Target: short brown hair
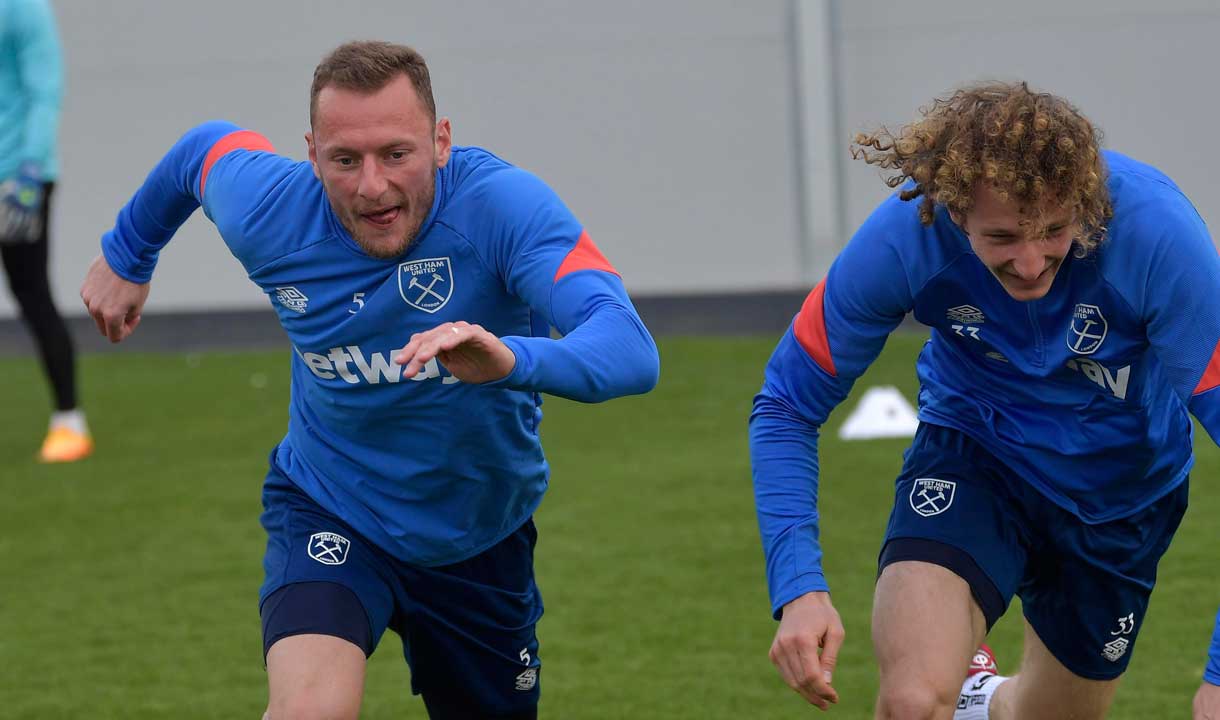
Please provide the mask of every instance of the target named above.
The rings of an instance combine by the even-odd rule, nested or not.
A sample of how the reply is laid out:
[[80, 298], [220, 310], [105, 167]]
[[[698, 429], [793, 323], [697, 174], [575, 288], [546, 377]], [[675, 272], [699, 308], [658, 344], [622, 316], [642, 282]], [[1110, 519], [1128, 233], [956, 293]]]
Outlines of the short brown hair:
[[922, 118], [893, 134], [884, 128], [855, 136], [851, 156], [894, 173], [885, 179], [888, 186], [897, 187], [913, 179], [915, 186], [900, 192], [902, 200], [924, 197], [918, 213], [925, 226], [932, 223], [936, 203], [962, 215], [972, 208], [976, 183], [984, 182], [1005, 199], [1037, 214], [1049, 201], [1073, 209], [1082, 230], [1077, 242], [1085, 252], [1092, 250], [1105, 235], [1105, 222], [1113, 215], [1100, 148], [1101, 132], [1071, 104], [1057, 96], [1032, 91], [1025, 82], [1009, 83], [990, 82], [965, 87], [921, 110]]
[[422, 55], [411, 47], [380, 41], [355, 41], [343, 44], [324, 57], [315, 70], [311, 87], [310, 110], [310, 122], [312, 127], [317, 107], [317, 98], [323, 87], [334, 86], [354, 91], [374, 92], [382, 88], [400, 74], [405, 74], [411, 82], [416, 92], [427, 108], [433, 123], [436, 118], [436, 106], [432, 91], [428, 67]]

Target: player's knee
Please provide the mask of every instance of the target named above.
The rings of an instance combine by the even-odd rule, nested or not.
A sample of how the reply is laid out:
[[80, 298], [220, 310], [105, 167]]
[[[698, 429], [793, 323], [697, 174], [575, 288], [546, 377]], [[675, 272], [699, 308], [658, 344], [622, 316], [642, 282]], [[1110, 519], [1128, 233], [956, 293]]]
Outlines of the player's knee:
[[489, 709], [482, 706], [473, 698], [433, 692], [423, 692], [423, 698], [430, 720], [537, 720], [537, 704], [528, 704], [515, 710]]
[[927, 720], [950, 717], [959, 695], [957, 688], [949, 689], [933, 687], [933, 684], [921, 681], [916, 675], [911, 677], [888, 682], [883, 677], [878, 700], [877, 718], [887, 720]]
[[358, 717], [361, 697], [359, 693], [346, 692], [333, 688], [311, 687], [294, 693], [288, 697], [273, 699], [263, 720], [354, 720]]

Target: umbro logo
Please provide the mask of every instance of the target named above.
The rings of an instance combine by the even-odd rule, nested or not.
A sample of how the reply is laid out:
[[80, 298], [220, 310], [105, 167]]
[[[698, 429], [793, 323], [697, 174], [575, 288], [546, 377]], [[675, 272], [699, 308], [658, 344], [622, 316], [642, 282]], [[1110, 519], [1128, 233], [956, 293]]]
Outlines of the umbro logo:
[[1119, 636], [1102, 646], [1102, 656], [1114, 663], [1125, 655], [1131, 643], [1125, 636], [1134, 633], [1136, 623], [1133, 612], [1117, 619], [1118, 629], [1110, 632], [1110, 636]]
[[304, 314], [307, 308], [309, 299], [306, 295], [293, 286], [287, 286], [285, 287], [278, 287], [274, 290], [277, 301], [286, 308], [299, 314]]
[[947, 310], [946, 316], [949, 320], [959, 322], [965, 324], [982, 324], [985, 320], [985, 316], [981, 310], [969, 304], [963, 304]]
[[538, 667], [530, 667], [525, 670], [515, 677], [515, 689], [518, 691], [527, 692], [534, 689], [537, 683]]
[[1102, 654], [1109, 662], [1115, 662], [1122, 658], [1126, 653], [1130, 645], [1130, 641], [1125, 638], [1120, 637], [1107, 643], [1103, 646]]

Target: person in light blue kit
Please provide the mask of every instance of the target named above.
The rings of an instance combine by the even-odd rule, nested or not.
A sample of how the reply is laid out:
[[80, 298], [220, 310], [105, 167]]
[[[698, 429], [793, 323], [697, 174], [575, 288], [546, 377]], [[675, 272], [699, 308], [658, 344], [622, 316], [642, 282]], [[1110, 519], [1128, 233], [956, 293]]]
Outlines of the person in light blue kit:
[[279, 157], [264, 136], [220, 121], [194, 127], [171, 149], [120, 213], [80, 291], [101, 332], [117, 343], [137, 328], [159, 250], [200, 205], [235, 256], [268, 296], [293, 346], [289, 431], [272, 455], [263, 495], [268, 542], [260, 601], [272, 718], [355, 718], [361, 705], [366, 660], [387, 627], [401, 635], [413, 683], [433, 718], [536, 718], [540, 662], [535, 627], [543, 608], [533, 572], [534, 514], [548, 483], [548, 468], [539, 441], [541, 392], [592, 403], [652, 389], [660, 372], [656, 346], [628, 298], [618, 274], [556, 195], [536, 177], [479, 148], [452, 146], [450, 120], [437, 117], [427, 65], [409, 46], [362, 41], [339, 46], [316, 67], [311, 94], [308, 163]]
[[44, 462], [73, 462], [89, 456], [94, 446], [83, 411], [78, 405], [74, 346], [67, 328], [53, 301], [48, 274], [48, 228], [51, 215], [51, 200], [59, 170], [57, 137], [63, 81], [62, 57], [54, 17], [46, 0], [0, 0], [0, 254], [8, 283], [25, 323], [32, 335], [53, 394], [54, 410], [38, 457]]
[[[936, 101], [909, 127], [857, 136], [854, 156], [889, 172], [888, 186], [900, 189], [872, 212], [807, 299], [769, 361], [749, 422], [754, 484], [773, 613], [780, 623], [769, 654], [786, 683], [823, 710], [839, 700], [832, 675], [845, 634], [822, 571], [817, 517], [818, 430], [908, 312], [932, 331], [918, 360], [920, 429], [907, 453], [881, 553], [871, 632], [880, 672], [877, 718], [1101, 718], [1134, 653], [1161, 558], [1185, 511], [1192, 458], [1192, 413], [1214, 439], [1220, 438], [1220, 259], [1202, 219], [1181, 190], [1157, 169], [1100, 147], [1098, 130], [1066, 100], [1016, 84], [990, 83], [967, 87]], [[1017, 594], [1026, 618], [1025, 655], [1018, 675], [1001, 677], [983, 640]], [[1194, 703], [1195, 718], [1216, 717], [1220, 710], [1220, 629]]]

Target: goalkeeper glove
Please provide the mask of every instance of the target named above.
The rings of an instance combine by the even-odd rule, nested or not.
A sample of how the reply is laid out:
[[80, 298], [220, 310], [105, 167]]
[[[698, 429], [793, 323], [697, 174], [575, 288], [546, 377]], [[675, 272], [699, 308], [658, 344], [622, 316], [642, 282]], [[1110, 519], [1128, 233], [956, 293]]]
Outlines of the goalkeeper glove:
[[33, 242], [39, 237], [42, 227], [41, 213], [44, 197], [41, 175], [38, 168], [35, 164], [27, 162], [21, 165], [16, 175], [9, 178], [0, 184], [0, 241], [17, 242]]

